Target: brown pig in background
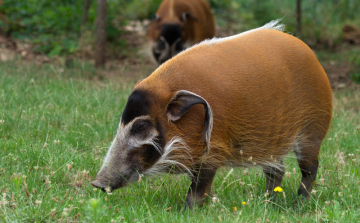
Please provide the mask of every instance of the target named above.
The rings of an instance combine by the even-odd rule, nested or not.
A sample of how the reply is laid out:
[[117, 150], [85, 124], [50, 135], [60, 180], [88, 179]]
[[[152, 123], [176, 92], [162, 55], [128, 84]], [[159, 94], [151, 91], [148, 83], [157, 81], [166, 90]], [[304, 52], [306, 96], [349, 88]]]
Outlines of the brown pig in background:
[[155, 18], [152, 22], [148, 35], [151, 42], [152, 49], [152, 54], [157, 63], [161, 64], [186, 48], [203, 40], [214, 37], [215, 33], [215, 26], [213, 17], [208, 3], [204, 0], [164, 0], [159, 7], [156, 13]]

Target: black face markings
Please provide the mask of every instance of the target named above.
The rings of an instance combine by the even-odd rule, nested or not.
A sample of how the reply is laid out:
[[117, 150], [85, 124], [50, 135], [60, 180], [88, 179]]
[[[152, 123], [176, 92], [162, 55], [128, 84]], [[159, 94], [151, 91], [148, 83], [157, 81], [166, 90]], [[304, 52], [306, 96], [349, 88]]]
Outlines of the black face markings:
[[130, 95], [128, 100], [121, 118], [122, 123], [125, 125], [132, 121], [135, 118], [141, 116], [148, 115], [150, 112], [150, 96], [148, 92], [139, 90], [135, 90]]
[[140, 139], [145, 140], [151, 136], [155, 130], [153, 125], [151, 121], [148, 119], [140, 119], [136, 121], [135, 122], [130, 131], [131, 135], [132, 135]]
[[139, 120], [134, 123], [132, 128], [131, 131], [132, 134], [137, 134], [145, 131], [151, 128], [152, 126], [152, 122], [151, 124], [150, 120]]
[[180, 24], [173, 24], [165, 23], [161, 25], [160, 30], [160, 34], [157, 39], [154, 45], [153, 44], [152, 52], [155, 59], [160, 65], [183, 50], [182, 32], [182, 28]]
[[157, 132], [158, 130], [158, 135], [155, 140], [155, 142], [159, 145], [162, 150], [163, 150], [163, 147], [164, 149], [166, 143], [165, 142], [163, 131], [163, 128], [161, 124], [159, 123], [161, 122], [157, 122], [156, 126]]
[[196, 17], [192, 16], [190, 13], [186, 12], [187, 13], [183, 13], [180, 19], [182, 22], [186, 22], [186, 20], [189, 20], [198, 21]]
[[181, 28], [179, 24], [163, 24], [161, 28], [161, 34], [160, 36], [164, 37], [167, 42], [170, 46], [178, 39], [181, 38]]
[[157, 51], [158, 53], [166, 49], [166, 45], [164, 41], [160, 39], [158, 39], [157, 43], [156, 41], [156, 46], [154, 47], [154, 51]]
[[178, 42], [177, 42], [175, 46], [175, 50], [177, 53], [182, 51], [183, 50], [183, 46], [181, 41], [180, 41]]
[[[158, 145], [158, 149], [154, 147], [154, 145], [149, 144], [145, 144], [140, 147], [130, 151], [127, 161], [128, 162], [132, 164], [132, 169], [136, 168], [140, 173], [145, 171], [150, 168], [159, 160], [162, 155], [165, 144], [165, 141], [163, 137], [163, 131], [161, 126], [158, 122], [157, 126], [156, 130], [157, 130], [159, 134], [154, 140], [154, 142]], [[149, 127], [148, 125], [148, 124], [138, 122], [141, 125], [145, 124], [142, 128], [146, 128], [141, 131], [145, 131], [145, 129]], [[134, 125], [138, 125], [135, 122]], [[149, 128], [153, 128], [153, 126], [152, 126]], [[142, 122], [142, 120], [138, 120], [140, 121]], [[153, 125], [152, 122], [151, 125]]]
[[166, 143], [164, 139], [163, 130], [161, 123], [153, 117], [150, 117], [150, 113], [151, 105], [157, 101], [153, 98], [150, 92], [142, 90], [135, 90], [130, 95], [121, 118], [122, 123], [126, 125], [132, 121], [136, 118], [142, 116], [149, 116], [147, 117], [139, 118], [131, 124], [132, 126], [130, 132], [131, 137], [135, 137], [144, 140], [146, 140], [152, 135], [153, 131], [157, 131], [157, 136], [153, 140], [159, 148], [155, 148], [154, 145], [149, 144], [145, 144], [137, 148], [131, 149], [127, 156], [126, 162], [131, 163], [131, 167], [132, 171], [135, 168], [140, 172], [146, 171], [147, 169], [152, 167], [159, 159], [162, 155], [164, 147]]
[[161, 156], [161, 154], [151, 145], [144, 145], [141, 152], [143, 157], [144, 164], [142, 168], [143, 168], [144, 171], [148, 169], [156, 163]]
[[154, 46], [152, 51], [153, 53], [154, 58], [155, 56], [156, 61], [159, 61], [159, 57], [160, 57], [162, 52], [166, 49], [166, 44], [162, 39], [158, 39], [155, 46]]

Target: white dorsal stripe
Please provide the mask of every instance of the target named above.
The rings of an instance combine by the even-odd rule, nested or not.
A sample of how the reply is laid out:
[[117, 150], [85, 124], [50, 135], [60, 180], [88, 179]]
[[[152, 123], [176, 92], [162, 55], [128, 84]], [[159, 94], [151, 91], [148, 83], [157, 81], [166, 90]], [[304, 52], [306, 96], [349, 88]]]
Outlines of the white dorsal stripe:
[[285, 25], [280, 23], [281, 19], [277, 19], [270, 22], [261, 27], [246, 31], [232, 36], [222, 38], [218, 38], [214, 37], [215, 38], [205, 40], [198, 44], [209, 44], [227, 41], [228, 40], [251, 33], [255, 31], [262, 30], [277, 30], [283, 32], [285, 29]]
[[[210, 45], [218, 43], [227, 41], [244, 35], [260, 30], [277, 30], [283, 32], [285, 29], [285, 25], [280, 23], [281, 19], [277, 19], [270, 22], [261, 27], [246, 31], [232, 36], [226, 37], [221, 38], [215, 37], [211, 39], [207, 39], [193, 46], [188, 48], [181, 52], [182, 53], [195, 47], [205, 45]], [[179, 52], [178, 56], [180, 54]]]

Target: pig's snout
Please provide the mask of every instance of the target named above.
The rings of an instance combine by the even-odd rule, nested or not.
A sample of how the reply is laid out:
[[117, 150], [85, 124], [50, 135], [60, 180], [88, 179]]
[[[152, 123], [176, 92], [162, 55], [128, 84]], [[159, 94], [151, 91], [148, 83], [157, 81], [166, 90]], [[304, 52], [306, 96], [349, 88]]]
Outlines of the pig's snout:
[[101, 183], [100, 181], [96, 179], [96, 181], [95, 179], [92, 183], [91, 181], [91, 185], [102, 190], [103, 192], [107, 192], [108, 193], [112, 191], [112, 188], [106, 184]]
[[127, 182], [127, 178], [128, 179], [126, 174], [120, 174], [115, 171], [109, 171], [109, 169], [105, 168], [100, 171], [100, 172], [96, 177], [94, 181], [91, 182], [91, 185], [102, 190], [103, 191], [109, 193], [114, 190], [122, 187], [126, 186]]

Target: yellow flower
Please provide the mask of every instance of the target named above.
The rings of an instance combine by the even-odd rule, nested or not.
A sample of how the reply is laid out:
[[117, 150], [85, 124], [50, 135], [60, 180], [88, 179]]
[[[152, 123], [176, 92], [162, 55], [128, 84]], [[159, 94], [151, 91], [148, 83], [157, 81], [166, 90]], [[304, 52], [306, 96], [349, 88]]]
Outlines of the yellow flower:
[[237, 207], [234, 207], [234, 211], [236, 212], [237, 211]]
[[277, 186], [274, 190], [274, 192], [283, 192], [283, 189], [282, 188], [278, 186], [278, 188]]
[[244, 205], [247, 203], [245, 201], [241, 203]]

